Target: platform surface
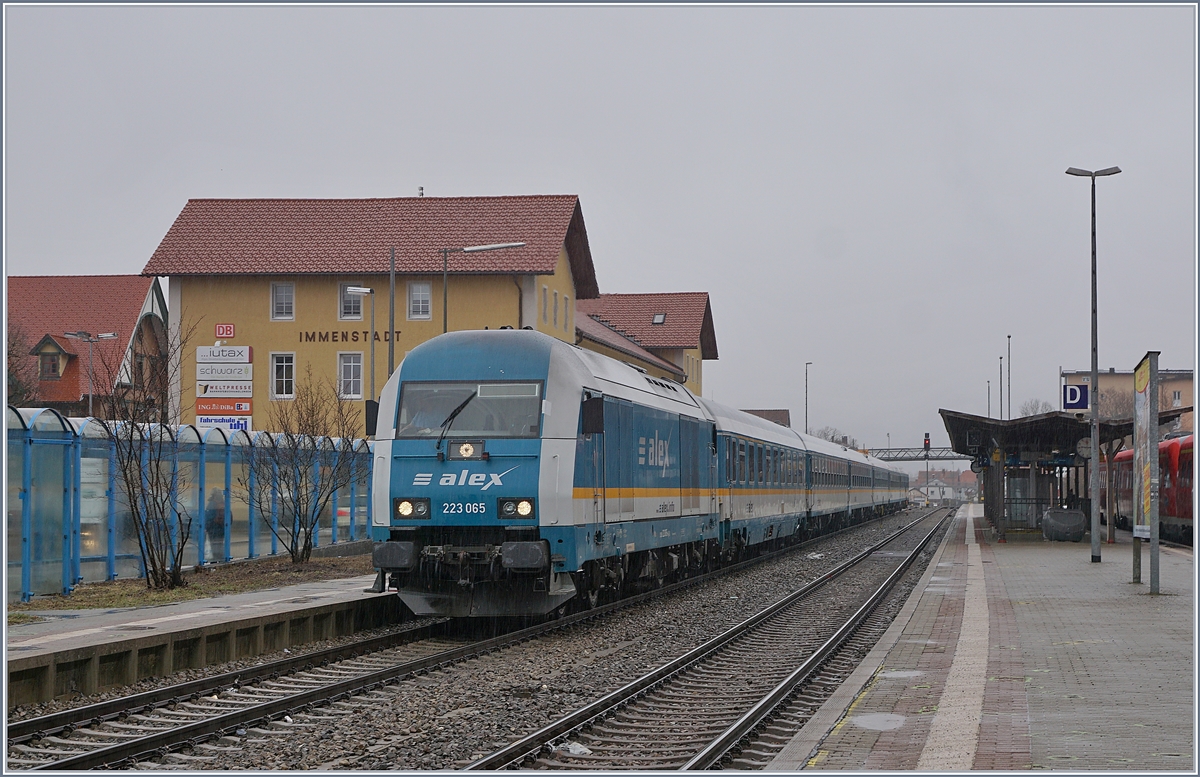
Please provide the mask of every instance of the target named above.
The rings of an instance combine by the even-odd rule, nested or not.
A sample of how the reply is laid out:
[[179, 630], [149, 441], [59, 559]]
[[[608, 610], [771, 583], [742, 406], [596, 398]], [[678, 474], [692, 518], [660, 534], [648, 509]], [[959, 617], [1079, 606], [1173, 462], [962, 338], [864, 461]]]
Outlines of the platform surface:
[[363, 599], [377, 595], [364, 593], [376, 581], [373, 575], [305, 583], [250, 592], [140, 608], [26, 611], [44, 618], [41, 622], [7, 626], [7, 643], [8, 659], [70, 650], [126, 638], [142, 633], [193, 629], [261, 615], [303, 610], [316, 606]]
[[1090, 541], [988, 544], [981, 504], [961, 507], [933, 562], [884, 639], [847, 683], [819, 711], [767, 768], [772, 771], [819, 770], [910, 770], [929, 771], [1014, 770], [1195, 771], [1195, 570], [1191, 551], [1163, 547], [1160, 558], [1160, 595], [1149, 594], [1150, 558], [1148, 543], [1142, 543], [1142, 584], [1132, 584], [1132, 540], [1120, 531], [1117, 544], [1102, 544], [1102, 562], [1091, 563]]

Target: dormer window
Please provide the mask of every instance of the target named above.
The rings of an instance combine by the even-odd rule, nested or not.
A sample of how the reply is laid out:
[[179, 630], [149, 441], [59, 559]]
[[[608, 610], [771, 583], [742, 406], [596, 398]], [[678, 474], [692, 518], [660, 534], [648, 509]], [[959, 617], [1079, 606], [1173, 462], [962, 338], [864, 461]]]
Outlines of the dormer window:
[[665, 313], [655, 313], [652, 320], [652, 324], [657, 325], [661, 325], [665, 323]]
[[59, 369], [60, 363], [60, 358], [58, 353], [41, 353], [39, 356], [39, 377], [42, 379], [56, 379], [60, 377], [60, 373]]

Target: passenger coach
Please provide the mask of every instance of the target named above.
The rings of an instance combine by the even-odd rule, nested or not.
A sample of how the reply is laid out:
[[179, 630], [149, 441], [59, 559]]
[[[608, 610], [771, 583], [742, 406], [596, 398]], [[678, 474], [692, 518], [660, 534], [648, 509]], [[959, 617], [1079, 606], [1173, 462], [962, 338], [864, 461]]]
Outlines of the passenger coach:
[[905, 506], [907, 476], [867, 456], [697, 397], [681, 385], [653, 377], [632, 366], [529, 330], [458, 331], [432, 339], [409, 353], [381, 393], [374, 466], [374, 560], [384, 586], [395, 590], [414, 613], [459, 616], [541, 615], [575, 602], [583, 607], [712, 567], [760, 549], [820, 534]]

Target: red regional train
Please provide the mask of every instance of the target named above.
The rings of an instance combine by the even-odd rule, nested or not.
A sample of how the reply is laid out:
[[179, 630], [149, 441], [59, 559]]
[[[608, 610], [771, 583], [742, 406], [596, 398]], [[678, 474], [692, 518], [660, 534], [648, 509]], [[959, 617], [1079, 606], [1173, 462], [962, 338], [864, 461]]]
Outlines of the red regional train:
[[[1164, 440], [1159, 445], [1160, 500], [1159, 504], [1160, 538], [1189, 545], [1193, 545], [1193, 454], [1194, 434], [1183, 437]], [[1129, 530], [1134, 509], [1134, 483], [1133, 450], [1126, 450], [1117, 454], [1114, 460], [1116, 471], [1117, 526]], [[1101, 463], [1102, 484], [1107, 480], [1106, 466]]]

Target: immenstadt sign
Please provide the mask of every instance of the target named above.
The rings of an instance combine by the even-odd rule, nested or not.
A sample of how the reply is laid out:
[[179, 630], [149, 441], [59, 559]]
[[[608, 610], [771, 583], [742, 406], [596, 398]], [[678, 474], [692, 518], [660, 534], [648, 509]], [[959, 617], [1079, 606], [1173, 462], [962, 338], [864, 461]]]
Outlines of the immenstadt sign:
[[1063, 410], [1087, 410], [1089, 407], [1089, 387], [1086, 385], [1073, 385], [1063, 384]]

